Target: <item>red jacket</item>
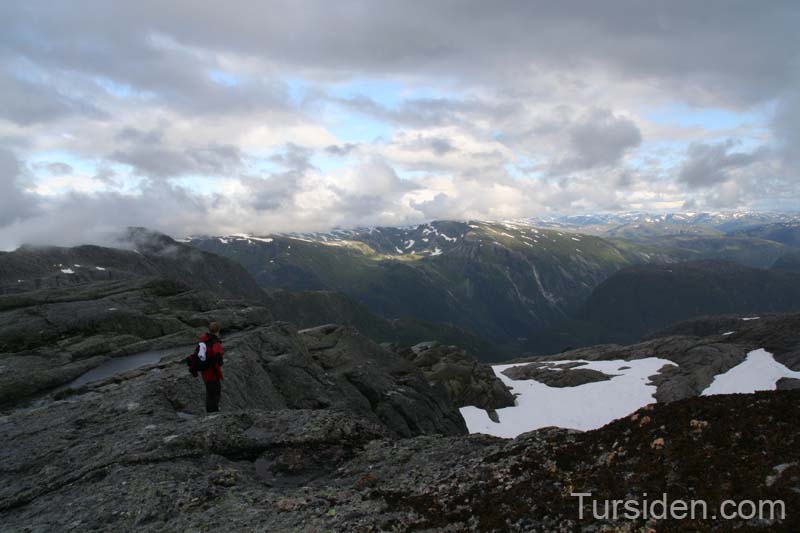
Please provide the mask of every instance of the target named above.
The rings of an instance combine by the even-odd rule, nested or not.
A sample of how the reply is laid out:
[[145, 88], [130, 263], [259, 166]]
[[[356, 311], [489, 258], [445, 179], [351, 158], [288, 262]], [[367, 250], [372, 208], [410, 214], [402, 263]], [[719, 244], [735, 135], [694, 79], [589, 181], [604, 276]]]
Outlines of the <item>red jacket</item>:
[[[209, 348], [209, 352], [207, 353], [207, 357], [212, 362], [211, 366], [202, 372], [202, 377], [205, 382], [223, 380], [223, 374], [221, 368], [223, 363], [224, 349], [218, 338]], [[200, 342], [205, 342], [211, 339], [211, 333], [206, 333], [200, 338]]]

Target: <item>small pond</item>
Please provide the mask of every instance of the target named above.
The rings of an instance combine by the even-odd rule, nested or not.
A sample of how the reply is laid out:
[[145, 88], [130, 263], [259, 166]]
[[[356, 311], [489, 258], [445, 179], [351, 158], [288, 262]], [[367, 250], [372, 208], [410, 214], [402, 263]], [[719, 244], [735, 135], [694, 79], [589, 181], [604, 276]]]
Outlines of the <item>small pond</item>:
[[71, 388], [77, 388], [87, 384], [103, 380], [110, 377], [147, 365], [157, 363], [163, 358], [168, 355], [177, 355], [180, 350], [173, 349], [156, 350], [125, 356], [115, 357], [81, 375], [71, 382], [57, 389], [60, 390]]

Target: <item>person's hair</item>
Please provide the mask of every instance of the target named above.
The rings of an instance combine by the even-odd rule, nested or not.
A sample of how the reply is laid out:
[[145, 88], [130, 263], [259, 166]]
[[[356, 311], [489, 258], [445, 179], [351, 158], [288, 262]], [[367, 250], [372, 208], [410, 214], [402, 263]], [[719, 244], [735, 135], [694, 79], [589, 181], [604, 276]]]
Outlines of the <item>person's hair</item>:
[[221, 327], [219, 323], [217, 322], [211, 322], [209, 325], [209, 331], [213, 334], [219, 334]]

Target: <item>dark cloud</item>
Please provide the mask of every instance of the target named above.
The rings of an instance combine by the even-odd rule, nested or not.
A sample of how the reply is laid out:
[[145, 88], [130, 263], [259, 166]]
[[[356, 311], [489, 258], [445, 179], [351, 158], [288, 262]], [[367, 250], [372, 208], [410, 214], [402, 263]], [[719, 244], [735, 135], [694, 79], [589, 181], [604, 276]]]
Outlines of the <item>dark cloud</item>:
[[777, 148], [780, 155], [789, 168], [790, 172], [796, 176], [800, 171], [800, 76], [798, 76], [794, 91], [787, 95], [776, 108], [772, 122], [772, 126], [777, 138]]
[[0, 118], [4, 118], [22, 126], [48, 122], [73, 115], [80, 114], [95, 118], [101, 118], [107, 116], [90, 102], [62, 94], [56, 86], [42, 83], [37, 83], [15, 77], [8, 71], [9, 65], [4, 68], [0, 65]]
[[[800, 4], [788, 0], [759, 5], [744, 0], [642, 4], [630, 0], [596, 3], [511, 1], [499, 7], [481, 0], [445, 1], [413, 6], [399, 0], [377, 3], [353, 0], [332, 3], [322, 0], [234, 0], [224, 5], [179, 0], [126, 3], [86, 0], [67, 4], [47, 2], [4, 3], [0, 8], [0, 45], [49, 73], [77, 73], [114, 83], [98, 85], [106, 91], [129, 91], [192, 113], [251, 112], [255, 109], [285, 109], [292, 106], [288, 87], [274, 76], [243, 74], [230, 67], [229, 55], [261, 63], [270, 74], [278, 69], [325, 81], [354, 76], [422, 76], [457, 81], [468, 86], [498, 86], [508, 93], [536, 92], [537, 74], [542, 72], [575, 73], [588, 68], [603, 70], [616, 77], [657, 85], [694, 102], [731, 106], [771, 100], [794, 86], [798, 51], [795, 32], [800, 18]], [[344, 102], [392, 120], [429, 124], [443, 121], [442, 113], [458, 113], [443, 99], [414, 99], [395, 113], [362, 98]], [[39, 114], [40, 118], [64, 111], [61, 105]], [[0, 108], [12, 113], [15, 108], [4, 105]], [[30, 113], [41, 107], [28, 105]]]
[[441, 137], [429, 137], [417, 136], [417, 137], [404, 145], [404, 148], [413, 151], [429, 151], [438, 156], [440, 156], [457, 151], [449, 139]]
[[[169, 19], [170, 6], [163, 12], [144, 5], [133, 9], [90, 0], [69, 6], [40, 4], [36, 1], [16, 10], [6, 5], [0, 6], [0, 45], [25, 58], [24, 69], [30, 77], [43, 79], [43, 83], [33, 83], [8, 75], [0, 80], [3, 97], [20, 104], [8, 111], [17, 122], [26, 123], [47, 120], [68, 114], [103, 115], [91, 100], [111, 101], [120, 99], [129, 104], [161, 104], [178, 111], [195, 115], [244, 114], [262, 111], [286, 111], [291, 109], [288, 85], [278, 79], [262, 75], [252, 76], [229, 72], [217, 50], [193, 49], [175, 39], [179, 27], [191, 23], [188, 13]], [[86, 98], [74, 99], [68, 92], [85, 94]], [[19, 64], [8, 66], [12, 70], [20, 70]], [[179, 1], [172, 8], [180, 10]]]
[[325, 151], [332, 155], [343, 157], [348, 155], [352, 152], [358, 148], [358, 144], [348, 142], [340, 145], [330, 145], [326, 147]]
[[162, 140], [162, 133], [157, 131], [144, 132], [131, 128], [126, 128], [117, 135], [118, 139], [124, 141], [122, 147], [110, 154], [109, 159], [132, 167], [137, 175], [153, 178], [169, 178], [190, 175], [213, 176], [225, 176], [235, 173], [242, 165], [242, 154], [238, 147], [228, 144], [217, 144], [200, 147], [174, 148]]
[[[400, 0], [377, 3], [354, 0], [331, 3], [323, 0], [232, 1], [225, 4], [147, 0], [124, 4], [89, 0], [64, 4], [48, 2], [5, 3], [1, 13], [5, 39], [38, 61], [101, 72], [113, 72], [113, 79], [125, 79], [140, 87], [154, 89], [203, 82], [203, 77], [181, 80], [193, 56], [184, 52], [180, 45], [262, 58], [267, 50], [271, 62], [295, 67], [320, 76], [333, 77], [343, 72], [373, 75], [420, 73], [462, 78], [475, 82], [518, 78], [520, 72], [531, 67], [570, 71], [577, 66], [598, 65], [623, 75], [663, 81], [700, 97], [713, 93], [738, 101], [761, 100], [775, 94], [776, 87], [787, 87], [792, 75], [788, 68], [797, 57], [797, 47], [786, 45], [795, 41], [800, 5], [788, 0], [757, 4], [743, 0], [644, 4], [630, 0], [596, 3], [511, 1], [499, 6], [479, 0], [445, 1], [412, 6]], [[212, 82], [205, 82], [199, 93], [213, 93]], [[165, 49], [175, 55], [174, 59], [160, 52]]]
[[626, 151], [639, 145], [642, 140], [641, 133], [635, 123], [628, 118], [616, 116], [608, 110], [594, 109], [587, 113], [566, 129], [571, 149], [570, 153], [556, 165], [556, 172], [565, 172], [614, 165], [618, 163]]
[[268, 159], [273, 162], [281, 165], [287, 169], [301, 174], [314, 167], [311, 163], [311, 158], [314, 152], [306, 147], [297, 145], [293, 143], [288, 143], [285, 148], [284, 152], [272, 156]]
[[0, 188], [4, 192], [0, 196], [0, 228], [4, 228], [12, 223], [32, 216], [37, 208], [37, 202], [35, 196], [24, 191], [22, 187], [22, 178], [23, 170], [16, 156], [10, 150], [0, 147]]
[[289, 142], [282, 153], [272, 155], [268, 160], [282, 166], [285, 170], [261, 176], [244, 176], [241, 181], [248, 191], [248, 205], [259, 212], [280, 210], [291, 206], [297, 193], [303, 189], [303, 181], [308, 171], [315, 169], [311, 162], [313, 151], [307, 148]]
[[139, 144], [155, 145], [161, 142], [163, 138], [163, 132], [155, 129], [144, 131], [134, 127], [124, 127], [114, 136], [117, 140], [125, 142], [131, 142]]
[[629, 169], [624, 169], [619, 172], [614, 180], [614, 186], [621, 188], [630, 188], [635, 182], [635, 178], [632, 173]]
[[100, 166], [93, 177], [96, 180], [112, 188], [118, 188], [122, 186], [121, 177], [110, 166]]
[[522, 110], [520, 102], [511, 101], [493, 102], [475, 98], [413, 98], [405, 99], [396, 108], [383, 105], [364, 95], [350, 98], [332, 98], [331, 100], [343, 106], [349, 110], [368, 115], [375, 118], [400, 125], [415, 127], [433, 127], [447, 125], [470, 125], [480, 118], [499, 122], [513, 116]]
[[258, 176], [243, 176], [242, 181], [248, 192], [247, 205], [258, 212], [271, 211], [277, 211], [290, 206], [296, 194], [300, 189], [301, 174], [294, 171], [283, 172], [262, 177]]
[[760, 158], [763, 154], [759, 152], [750, 153], [731, 151], [737, 146], [737, 142], [730, 140], [718, 144], [696, 143], [691, 144], [687, 150], [686, 159], [682, 165], [678, 177], [679, 181], [683, 182], [691, 188], [699, 188], [708, 187], [728, 181], [731, 177], [731, 173], [737, 170], [742, 169], [752, 164]]

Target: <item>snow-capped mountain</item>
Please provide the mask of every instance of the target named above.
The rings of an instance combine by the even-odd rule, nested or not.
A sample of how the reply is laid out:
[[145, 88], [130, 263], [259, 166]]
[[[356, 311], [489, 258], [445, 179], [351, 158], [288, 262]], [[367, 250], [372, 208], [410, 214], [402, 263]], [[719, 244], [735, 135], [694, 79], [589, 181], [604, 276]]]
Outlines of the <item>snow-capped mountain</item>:
[[381, 316], [450, 323], [493, 341], [498, 345], [530, 338], [533, 331], [567, 317], [602, 280], [625, 266], [653, 261], [675, 261], [680, 255], [662, 254], [646, 246], [615, 243], [606, 239], [555, 230], [542, 230], [522, 222], [439, 221], [406, 228], [375, 228], [314, 234], [209, 237], [192, 239], [191, 243], [203, 250], [229, 257], [240, 262], [264, 288], [294, 290], [336, 290], [346, 294]]
[[720, 211], [718, 212], [690, 212], [657, 214], [641, 212], [628, 212], [605, 214], [571, 215], [526, 219], [528, 223], [538, 227], [553, 228], [609, 236], [622, 236], [627, 231], [629, 235], [635, 235], [635, 230], [658, 231], [664, 235], [671, 232], [700, 234], [709, 232], [724, 233], [763, 225], [780, 223], [800, 225], [800, 213], [775, 213], [748, 211]]

